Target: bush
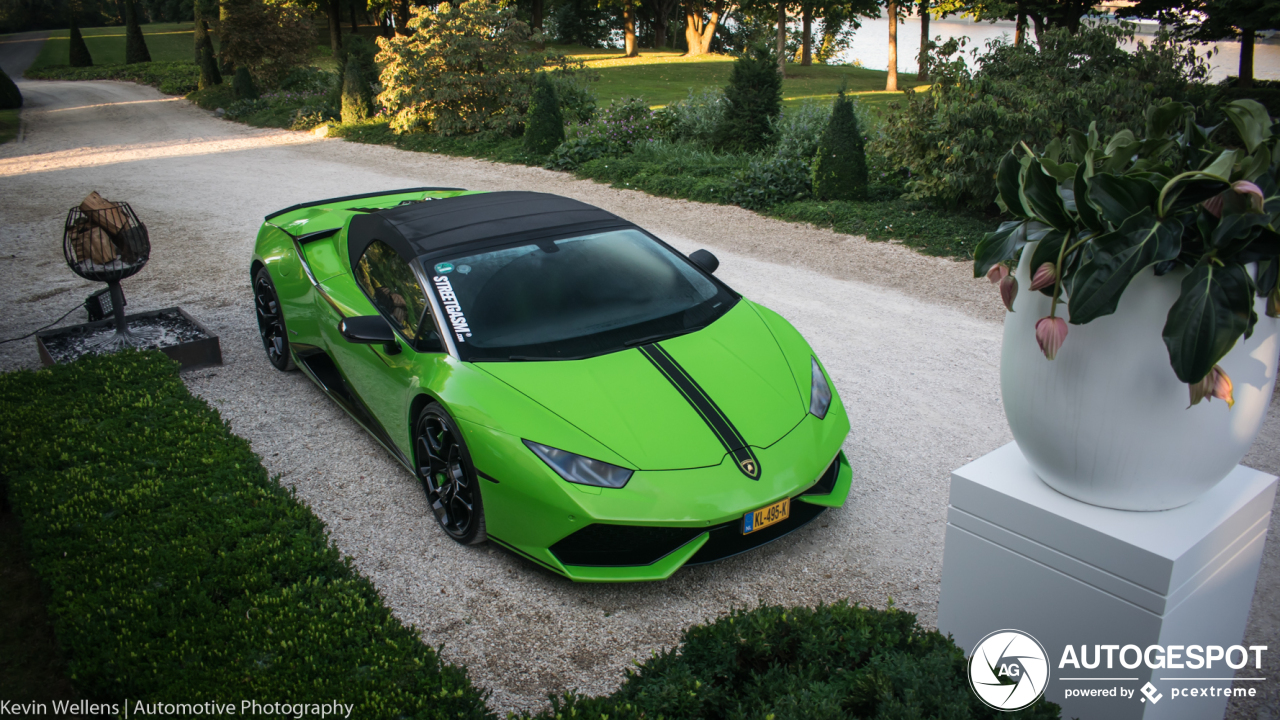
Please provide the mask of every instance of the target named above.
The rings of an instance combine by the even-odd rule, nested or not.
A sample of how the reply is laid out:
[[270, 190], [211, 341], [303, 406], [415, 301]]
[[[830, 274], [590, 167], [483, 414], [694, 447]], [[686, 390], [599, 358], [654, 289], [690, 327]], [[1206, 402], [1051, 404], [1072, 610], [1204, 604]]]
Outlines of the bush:
[[815, 157], [820, 140], [831, 118], [832, 106], [811, 102], [807, 102], [800, 107], [780, 115], [771, 121], [771, 131], [775, 139], [774, 154], [809, 161]]
[[707, 88], [696, 94], [690, 89], [687, 99], [677, 101], [667, 106], [662, 112], [667, 117], [669, 128], [668, 137], [674, 141], [687, 141], [708, 144], [714, 143], [718, 129], [723, 122], [727, 105], [724, 89], [719, 88]]
[[756, 152], [768, 145], [770, 140], [770, 124], [781, 112], [782, 79], [777, 70], [777, 58], [769, 46], [758, 44], [753, 46], [735, 61], [725, 93], [726, 106], [723, 120], [716, 132], [717, 149]]
[[524, 144], [527, 151], [535, 155], [547, 155], [564, 141], [564, 124], [555, 87], [546, 73], [540, 73], [534, 87], [524, 134]]
[[1100, 134], [1108, 135], [1120, 129], [1142, 130], [1147, 105], [1163, 97], [1198, 102], [1208, 97], [1209, 88], [1199, 82], [1207, 75], [1207, 65], [1189, 46], [1179, 46], [1161, 34], [1150, 44], [1138, 42], [1132, 54], [1120, 45], [1133, 39], [1133, 29], [1111, 26], [1083, 27], [1074, 35], [1062, 28], [1045, 31], [1038, 46], [1030, 42], [1018, 47], [993, 41], [978, 59], [978, 70], [972, 73], [956, 55], [961, 47], [951, 40], [936, 53], [930, 72], [935, 81], [928, 93], [907, 92], [906, 102], [883, 124], [883, 136], [872, 148], [912, 174], [907, 187], [913, 197], [984, 209], [996, 196], [993, 179], [1000, 159], [1016, 143], [1024, 141], [1034, 148], [1044, 148], [1052, 139], [1063, 137], [1069, 128], [1084, 127], [1096, 120]]
[[185, 95], [198, 89], [199, 69], [196, 64], [189, 62], [164, 62], [154, 61], [149, 63], [141, 63], [130, 65], [98, 65], [84, 68], [50, 67], [26, 71], [25, 76], [31, 79], [60, 80], [107, 80], [130, 81], [157, 87], [162, 93], [173, 95]]
[[253, 100], [258, 98], [260, 94], [255, 83], [252, 75], [246, 66], [241, 65], [236, 68], [232, 84], [236, 99], [241, 100]]
[[515, 18], [515, 9], [496, 0], [464, 0], [459, 3], [443, 3], [433, 8], [417, 6], [407, 25], [411, 34], [379, 39], [382, 91], [377, 100], [389, 111], [392, 129], [402, 133], [424, 130], [446, 136], [489, 130], [512, 132], [524, 123], [535, 73], [544, 67], [555, 68], [566, 74], [584, 66], [554, 52], [529, 50], [530, 30], [525, 23]]
[[729, 201], [744, 208], [756, 210], [765, 209], [780, 203], [805, 199], [811, 193], [811, 166], [808, 159], [775, 155], [768, 157], [754, 158], [746, 169], [735, 174]]
[[220, 23], [220, 58], [223, 72], [229, 74], [228, 68], [247, 68], [255, 78], [268, 88], [276, 88], [295, 67], [306, 64], [314, 44], [314, 35], [308, 12], [302, 6], [290, 3], [270, 3], [253, 0], [227, 0], [224, 5], [227, 11]]
[[138, 13], [135, 0], [123, 0], [125, 15], [126, 26], [125, 35], [125, 64], [132, 64], [150, 62], [151, 58], [137, 17]]
[[547, 74], [556, 92], [562, 117], [566, 123], [577, 124], [589, 122], [594, 116], [597, 109], [597, 99], [588, 82], [588, 77], [585, 73], [575, 72], [568, 73], [560, 72], [553, 72]]
[[822, 136], [820, 146], [813, 165], [813, 192], [819, 200], [850, 200], [862, 198], [867, 190], [868, 172], [863, 138], [852, 102], [841, 92], [835, 102], [830, 120]]
[[71, 67], [91, 67], [93, 63], [91, 55], [77, 24], [72, 22], [69, 32], [69, 56], [68, 65]]
[[0, 68], [0, 109], [16, 109], [22, 107], [23, 103], [23, 97], [19, 89], [16, 84], [2, 68]]
[[489, 718], [482, 693], [472, 686], [463, 669], [445, 663], [385, 607], [376, 590], [353, 570], [327, 538], [324, 526], [296, 496], [269, 477], [245, 440], [238, 438], [206, 403], [187, 392], [174, 362], [157, 353], [129, 352], [0, 376], [0, 465], [33, 568], [49, 591], [49, 614], [79, 694], [103, 702], [238, 702], [243, 699], [300, 703], [348, 702], [357, 705], [351, 717]]
[[656, 655], [629, 672], [620, 689], [609, 696], [589, 698], [569, 693], [552, 699], [552, 707], [536, 717], [629, 720], [663, 717], [672, 720], [715, 718], [863, 718], [867, 719], [932, 718], [968, 718], [990, 720], [1057, 720], [1061, 708], [1044, 700], [1021, 712], [1001, 713], [986, 707], [969, 688], [964, 652], [945, 636], [919, 627], [913, 614], [891, 609], [883, 611], [840, 603], [810, 609], [763, 606], [751, 611], [738, 610], [710, 624], [694, 626], [686, 631], [678, 648]]
[[342, 84], [341, 105], [341, 118], [343, 123], [355, 123], [367, 120], [372, 114], [372, 99], [371, 92], [364, 74], [360, 59], [352, 53], [348, 58]]
[[609, 106], [599, 111], [590, 122], [571, 127], [564, 143], [555, 149], [546, 166], [553, 169], [571, 170], [583, 163], [599, 157], [613, 157], [620, 156], [659, 139], [663, 133], [660, 120], [642, 98], [623, 98], [611, 102]]

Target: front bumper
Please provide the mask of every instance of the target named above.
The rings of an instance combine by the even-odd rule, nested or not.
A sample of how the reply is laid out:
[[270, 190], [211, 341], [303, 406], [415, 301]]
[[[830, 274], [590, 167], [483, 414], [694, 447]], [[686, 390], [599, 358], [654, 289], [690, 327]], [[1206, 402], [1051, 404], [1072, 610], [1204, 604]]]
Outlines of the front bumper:
[[[614, 490], [581, 486], [563, 482], [514, 438], [482, 426], [460, 421], [478, 469], [497, 482], [481, 481], [490, 540], [546, 568], [576, 581], [619, 582], [665, 579], [684, 565], [712, 562], [764, 545], [802, 527], [827, 508], [843, 505], [850, 491], [852, 471], [840, 448], [849, 429], [846, 415], [821, 420], [809, 416], [773, 446], [755, 449], [764, 471], [759, 482], [746, 479], [727, 456], [719, 466], [676, 471], [638, 471], [625, 488]], [[746, 536], [741, 533], [742, 515], [787, 497], [793, 500], [789, 519]]]

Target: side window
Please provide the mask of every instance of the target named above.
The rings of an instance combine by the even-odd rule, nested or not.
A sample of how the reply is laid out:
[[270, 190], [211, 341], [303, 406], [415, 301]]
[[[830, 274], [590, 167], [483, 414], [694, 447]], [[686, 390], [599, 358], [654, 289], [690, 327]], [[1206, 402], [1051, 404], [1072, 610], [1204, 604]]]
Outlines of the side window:
[[374, 240], [362, 255], [355, 272], [357, 282], [378, 309], [417, 350], [429, 352], [443, 351], [442, 345], [430, 313], [428, 302], [410, 267], [391, 247], [380, 241]]

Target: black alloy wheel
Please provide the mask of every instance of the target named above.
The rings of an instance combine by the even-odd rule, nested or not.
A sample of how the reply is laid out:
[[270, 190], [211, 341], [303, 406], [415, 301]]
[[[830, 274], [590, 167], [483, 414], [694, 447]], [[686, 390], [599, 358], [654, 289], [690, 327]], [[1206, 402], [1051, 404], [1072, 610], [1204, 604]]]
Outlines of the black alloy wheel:
[[254, 294], [256, 315], [260, 333], [269, 361], [278, 370], [284, 371], [295, 370], [295, 365], [290, 354], [288, 337], [282, 310], [268, 271], [264, 266], [254, 276]]
[[415, 425], [414, 447], [417, 472], [426, 492], [427, 499], [439, 525], [449, 537], [463, 545], [473, 545], [486, 540], [484, 513], [478, 479], [459, 429], [452, 419], [439, 404], [434, 402], [424, 407]]

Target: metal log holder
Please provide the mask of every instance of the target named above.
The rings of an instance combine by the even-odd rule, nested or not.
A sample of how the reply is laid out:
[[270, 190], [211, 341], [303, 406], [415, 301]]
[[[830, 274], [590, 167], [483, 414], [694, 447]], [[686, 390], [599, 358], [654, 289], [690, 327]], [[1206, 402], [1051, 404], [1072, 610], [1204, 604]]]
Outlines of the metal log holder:
[[76, 274], [90, 281], [107, 283], [117, 332], [102, 337], [93, 344], [94, 352], [113, 352], [126, 348], [139, 348], [155, 345], [162, 334], [158, 328], [140, 328], [131, 331], [128, 326], [120, 281], [142, 270], [149, 258], [150, 246], [146, 227], [126, 202], [114, 202], [101, 209], [87, 209], [83, 205], [71, 208], [65, 223], [63, 249], [67, 264]]

